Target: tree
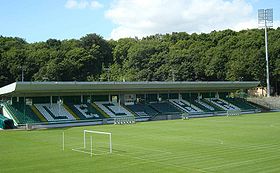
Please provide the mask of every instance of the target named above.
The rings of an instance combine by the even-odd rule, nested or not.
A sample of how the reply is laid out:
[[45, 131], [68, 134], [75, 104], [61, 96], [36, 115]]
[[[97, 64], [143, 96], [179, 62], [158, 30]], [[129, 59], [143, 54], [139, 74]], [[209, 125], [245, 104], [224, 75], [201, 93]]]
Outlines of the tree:
[[[0, 36], [0, 85], [2, 86], [20, 79], [21, 66], [25, 66], [25, 80], [61, 80], [65, 81], [74, 80], [80, 81], [107, 80], [108, 74], [104, 68], [110, 67], [110, 80], [125, 81], [170, 81], [174, 79], [178, 81], [193, 80], [191, 81], [210, 80], [260, 80], [262, 87], [266, 85], [264, 34], [263, 30], [253, 29], [237, 32], [230, 30], [218, 31], [214, 31], [208, 34], [203, 33], [199, 34], [196, 33], [190, 34], [183, 32], [176, 32], [169, 34], [157, 34], [140, 39], [136, 38], [123, 38], [115, 41], [111, 40], [107, 41], [97, 34], [89, 34], [79, 39], [62, 40], [49, 39], [45, 42], [27, 43], [24, 39], [18, 38]], [[279, 92], [280, 84], [280, 41], [280, 28], [275, 29], [269, 29], [269, 62], [271, 82], [272, 86]]]

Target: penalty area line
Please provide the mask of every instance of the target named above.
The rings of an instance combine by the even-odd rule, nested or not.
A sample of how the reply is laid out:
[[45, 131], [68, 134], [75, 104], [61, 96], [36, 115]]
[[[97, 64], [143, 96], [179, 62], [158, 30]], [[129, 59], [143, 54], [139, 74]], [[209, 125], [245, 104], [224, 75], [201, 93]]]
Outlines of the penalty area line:
[[177, 167], [177, 168], [189, 170], [194, 171], [205, 173], [208, 173], [206, 172], [210, 173], [208, 172], [210, 171], [205, 171], [201, 169], [197, 169], [185, 166], [181, 166], [173, 164], [158, 162], [160, 161], [150, 160], [146, 161], [148, 160], [145, 158], [134, 156], [129, 155], [125, 154], [114, 153], [116, 154], [114, 155], [118, 155], [124, 157], [129, 157], [135, 159], [142, 160], [140, 161], [145, 161], [147, 163], [155, 163], [157, 164], [166, 166], [167, 165], [173, 167]]
[[92, 155], [98, 156], [103, 155], [111, 154], [113, 153], [107, 152], [99, 154], [90, 152], [89, 151], [85, 151], [80, 148], [73, 148], [75, 149], [70, 149], [73, 151], [87, 154]]
[[254, 159], [252, 159], [244, 161], [230, 163], [217, 166], [207, 167], [208, 168], [203, 168], [203, 170], [208, 170], [220, 168], [227, 167], [233, 167], [249, 164], [251, 162], [255, 162], [266, 161], [271, 160], [277, 158], [279, 158], [279, 156], [274, 156], [276, 157], [269, 157]]

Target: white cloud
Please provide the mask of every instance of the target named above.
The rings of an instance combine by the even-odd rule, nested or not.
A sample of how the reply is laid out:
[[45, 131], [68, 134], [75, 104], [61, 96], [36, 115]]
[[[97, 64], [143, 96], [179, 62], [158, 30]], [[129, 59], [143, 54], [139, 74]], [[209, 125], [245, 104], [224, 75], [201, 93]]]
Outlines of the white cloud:
[[65, 2], [65, 7], [69, 9], [83, 9], [88, 8], [95, 9], [102, 8], [103, 6], [100, 2], [93, 0], [94, 1], [82, 0], [67, 0], [66, 4]]
[[278, 20], [277, 20], [273, 22], [273, 28], [275, 28], [275, 29], [279, 27], [280, 27], [280, 21]]
[[124, 37], [134, 37], [136, 36], [141, 37], [153, 34], [160, 33], [178, 32], [183, 31], [190, 33], [197, 32], [209, 32], [213, 30], [233, 29], [238, 30], [257, 27], [256, 14], [253, 14], [253, 9], [252, 5], [244, 0], [115, 0], [111, 5], [110, 9], [106, 12], [105, 16], [114, 22], [117, 26], [111, 33], [111, 38], [116, 39]]
[[91, 1], [90, 3], [90, 7], [94, 9], [102, 8], [103, 6], [104, 5], [97, 1]]
[[76, 7], [77, 5], [77, 1], [73, 0], [68, 0], [65, 5], [65, 7], [71, 9]]

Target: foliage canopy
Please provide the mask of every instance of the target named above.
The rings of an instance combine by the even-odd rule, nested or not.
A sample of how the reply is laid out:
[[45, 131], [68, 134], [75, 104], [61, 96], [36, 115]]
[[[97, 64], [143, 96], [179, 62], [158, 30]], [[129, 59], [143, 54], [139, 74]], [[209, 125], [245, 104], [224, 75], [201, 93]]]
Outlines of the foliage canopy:
[[[257, 80], [261, 81], [262, 86], [265, 86], [265, 62], [264, 31], [257, 29], [239, 31], [237, 32], [230, 30], [218, 31], [214, 31], [208, 34], [190, 34], [183, 32], [167, 34], [162, 35], [158, 34], [146, 37], [142, 39], [134, 38], [124, 38], [116, 41], [112, 40], [107, 41], [97, 34], [89, 34], [79, 39], [62, 40], [50, 39], [44, 42], [27, 43], [24, 39], [0, 36], [0, 86], [2, 86], [21, 79], [21, 71], [24, 70], [24, 81], [100, 81], [109, 79], [116, 81], [172, 81], [170, 80], [182, 81], [191, 80], [189, 81], [204, 80], [210, 81], [233, 80]], [[280, 29], [269, 29], [269, 52], [271, 79], [272, 85], [277, 89], [280, 77]]]

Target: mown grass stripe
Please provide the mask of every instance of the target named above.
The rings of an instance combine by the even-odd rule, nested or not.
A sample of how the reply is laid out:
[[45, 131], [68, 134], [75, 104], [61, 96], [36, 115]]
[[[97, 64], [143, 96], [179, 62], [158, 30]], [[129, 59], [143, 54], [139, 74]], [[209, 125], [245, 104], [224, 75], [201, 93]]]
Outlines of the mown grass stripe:
[[[221, 172], [244, 172], [248, 173], [259, 172], [279, 173], [280, 151], [278, 144], [280, 140], [279, 129], [269, 125], [273, 124], [275, 125], [280, 123], [280, 113], [268, 113], [266, 114], [260, 114], [244, 115], [241, 117], [218, 117], [198, 119], [191, 119], [187, 121], [178, 120], [146, 122], [120, 126], [110, 125], [77, 127], [60, 129], [27, 131], [1, 131], [0, 140], [0, 148], [5, 148], [5, 150], [0, 150], [0, 155], [4, 155], [6, 158], [1, 160], [1, 172], [31, 172], [35, 170], [42, 172], [70, 172], [77, 171], [81, 173], [94, 171], [95, 172], [120, 172], [124, 173], [161, 172], [159, 173], [182, 172], [212, 173]], [[82, 146], [83, 134], [84, 129], [91, 130], [111, 132], [113, 141], [113, 154], [90, 157], [86, 154], [74, 152], [73, 148]], [[61, 148], [61, 137], [62, 131], [65, 132], [66, 142], [65, 152]]]

